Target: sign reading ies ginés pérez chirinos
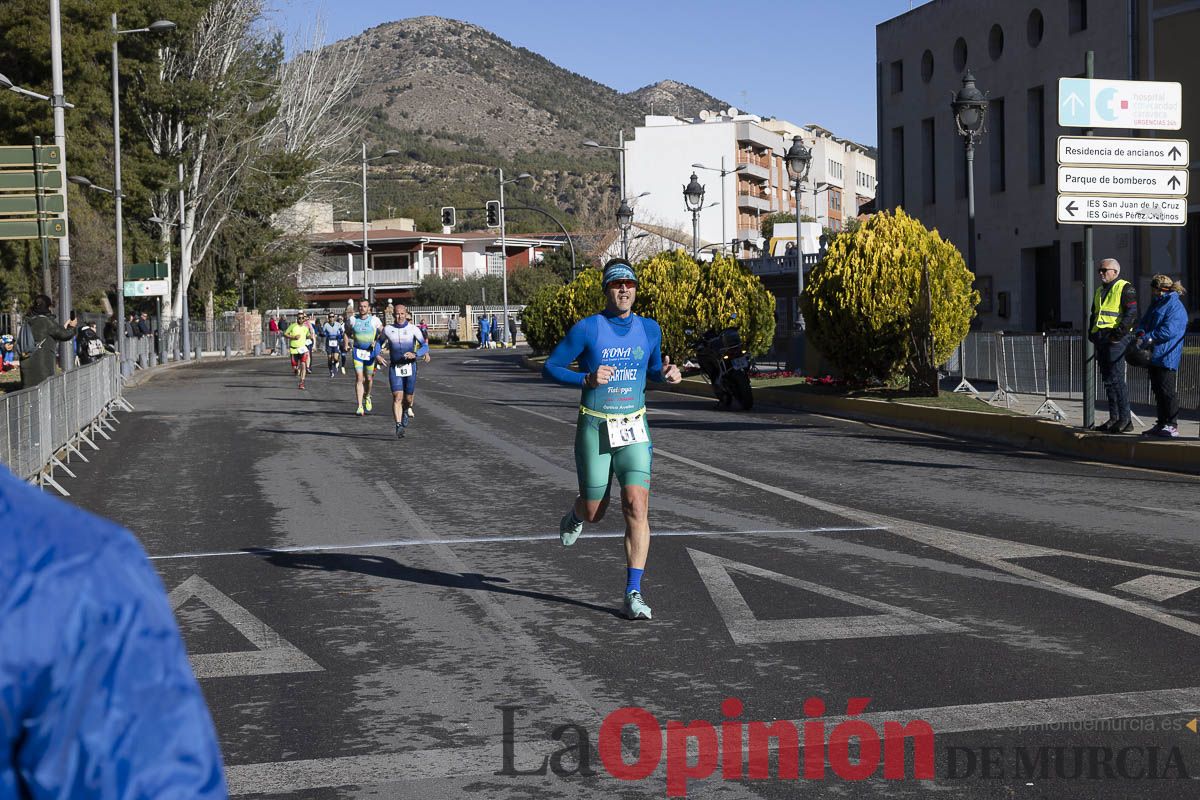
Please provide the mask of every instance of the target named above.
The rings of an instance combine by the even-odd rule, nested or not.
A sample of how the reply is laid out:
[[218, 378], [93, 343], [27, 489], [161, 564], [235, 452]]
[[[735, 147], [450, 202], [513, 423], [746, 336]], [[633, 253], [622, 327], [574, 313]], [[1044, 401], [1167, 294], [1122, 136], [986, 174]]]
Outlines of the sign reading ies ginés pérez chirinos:
[[[1189, 187], [1190, 146], [1188, 140], [1108, 137], [1060, 136], [1057, 145], [1058, 175], [1057, 222], [1065, 224], [1179, 226], [1187, 224], [1187, 195]], [[1182, 121], [1182, 91], [1179, 83], [1062, 78], [1059, 82], [1059, 124], [1067, 127], [1178, 130]]]

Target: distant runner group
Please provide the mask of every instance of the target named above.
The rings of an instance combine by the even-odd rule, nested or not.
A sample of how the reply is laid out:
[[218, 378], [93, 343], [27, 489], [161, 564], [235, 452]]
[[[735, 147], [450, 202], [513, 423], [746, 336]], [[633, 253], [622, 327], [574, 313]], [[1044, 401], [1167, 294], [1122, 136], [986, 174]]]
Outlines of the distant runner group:
[[405, 305], [394, 306], [394, 322], [386, 325], [372, 312], [370, 303], [365, 299], [358, 302], [358, 313], [345, 320], [331, 312], [319, 332], [308, 313], [301, 311], [281, 335], [287, 340], [293, 372], [299, 378], [298, 389], [306, 390], [305, 380], [312, 370], [311, 358], [318, 340], [324, 342], [329, 378], [346, 373], [347, 359], [355, 370], [355, 416], [364, 416], [373, 410], [371, 394], [376, 368], [387, 368], [389, 377], [396, 437], [403, 438], [414, 415], [417, 361], [430, 362], [428, 342], [423, 330], [412, 322]]

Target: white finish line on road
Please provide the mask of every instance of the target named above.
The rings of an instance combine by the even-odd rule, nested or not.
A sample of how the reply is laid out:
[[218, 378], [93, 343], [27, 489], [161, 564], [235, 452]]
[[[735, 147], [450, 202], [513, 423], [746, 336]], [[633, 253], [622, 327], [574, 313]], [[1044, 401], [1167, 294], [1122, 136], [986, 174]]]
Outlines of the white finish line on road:
[[[517, 535], [481, 537], [459, 537], [393, 540], [367, 543], [350, 543], [279, 547], [265, 546], [228, 551], [193, 552], [167, 555], [149, 556], [150, 560], [170, 560], [235, 556], [259, 556], [280, 553], [318, 552], [440, 545], [479, 545], [543, 541], [559, 541], [559, 534]], [[697, 537], [753, 535], [794, 535], [887, 530], [877, 526], [834, 526], [799, 529], [782, 529], [681, 531], [663, 530], [655, 531], [653, 537]], [[585, 538], [624, 538], [624, 533], [619, 531], [589, 532]]]

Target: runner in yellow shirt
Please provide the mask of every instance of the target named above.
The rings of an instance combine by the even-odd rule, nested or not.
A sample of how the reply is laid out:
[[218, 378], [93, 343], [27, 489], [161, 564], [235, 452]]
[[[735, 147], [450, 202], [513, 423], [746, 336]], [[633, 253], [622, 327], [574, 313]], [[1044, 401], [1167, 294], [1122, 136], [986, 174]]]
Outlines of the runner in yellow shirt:
[[305, 379], [310, 361], [309, 348], [307, 342], [311, 335], [311, 330], [307, 323], [307, 316], [305, 312], [300, 312], [296, 321], [289, 325], [283, 336], [288, 340], [292, 361], [293, 368], [298, 371], [299, 379], [299, 390], [305, 390]]

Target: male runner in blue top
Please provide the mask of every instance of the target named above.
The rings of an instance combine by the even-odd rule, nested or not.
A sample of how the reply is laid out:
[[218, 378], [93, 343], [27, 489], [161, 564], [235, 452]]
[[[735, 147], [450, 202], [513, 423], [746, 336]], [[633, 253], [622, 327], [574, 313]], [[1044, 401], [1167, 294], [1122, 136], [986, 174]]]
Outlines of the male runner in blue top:
[[[651, 619], [651, 609], [642, 599], [640, 582], [647, 561], [649, 542], [648, 505], [652, 449], [646, 425], [645, 398], [646, 379], [678, 383], [681, 378], [678, 368], [661, 355], [661, 329], [655, 321], [632, 313], [637, 284], [635, 272], [629, 262], [614, 258], [605, 265], [602, 282], [607, 302], [605, 311], [578, 321], [549, 355], [542, 376], [566, 385], [583, 388], [575, 442], [575, 454], [579, 491], [573, 507], [560, 521], [561, 544], [571, 546], [582, 532], [583, 522], [599, 522], [607, 510], [612, 475], [618, 479], [626, 528], [627, 581], [623, 610], [629, 619]], [[569, 365], [577, 360], [583, 372], [572, 370]]]
[[325, 341], [330, 377], [334, 378], [340, 364], [343, 339], [345, 332], [344, 325], [338, 322], [335, 314], [330, 313], [326, 322], [322, 328], [322, 334]]
[[384, 327], [382, 335], [388, 346], [389, 363], [388, 370], [393, 397], [393, 409], [397, 438], [403, 438], [409, 421], [411, 407], [415, 396], [416, 359], [428, 357], [429, 348], [423, 332], [408, 320], [406, 305], [395, 306], [395, 323]]

